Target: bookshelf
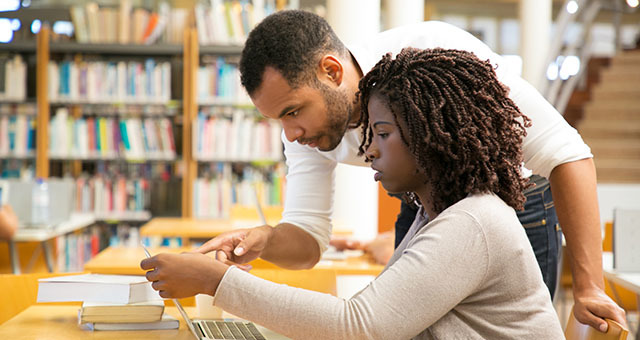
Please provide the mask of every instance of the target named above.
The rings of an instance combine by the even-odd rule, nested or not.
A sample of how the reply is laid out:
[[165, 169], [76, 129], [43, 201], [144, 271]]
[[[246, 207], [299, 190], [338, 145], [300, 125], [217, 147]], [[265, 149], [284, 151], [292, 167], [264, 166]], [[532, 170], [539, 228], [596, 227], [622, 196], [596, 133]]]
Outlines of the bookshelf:
[[[12, 176], [49, 178], [67, 175], [77, 181], [92, 182], [93, 188], [100, 187], [101, 192], [93, 192], [92, 205], [111, 185], [111, 193], [124, 191], [145, 189], [142, 210], [124, 209], [117, 211], [95, 210], [95, 206], [83, 207], [79, 211], [90, 210], [99, 222], [82, 232], [69, 233], [55, 240], [58, 270], [80, 270], [84, 262], [102, 248], [113, 244], [137, 245], [139, 237], [138, 225], [147, 221], [157, 212], [170, 216], [205, 218], [223, 218], [239, 209], [254, 211], [255, 190], [266, 211], [280, 211], [284, 172], [282, 150], [272, 145], [269, 153], [256, 149], [242, 156], [232, 154], [222, 155], [209, 148], [205, 154], [196, 148], [200, 137], [200, 143], [208, 141], [198, 134], [199, 119], [214, 127], [217, 122], [243, 122], [250, 135], [267, 133], [265, 123], [246, 96], [242, 99], [211, 95], [204, 97], [198, 95], [198, 75], [200, 67], [219, 61], [233, 67], [238, 61], [248, 29], [256, 23], [242, 21], [250, 17], [254, 19], [285, 7], [286, 1], [264, 0], [264, 11], [258, 16], [246, 16], [231, 25], [242, 34], [224, 42], [208, 41], [205, 45], [199, 40], [195, 10], [172, 9], [168, 19], [179, 24], [167, 26], [166, 36], [149, 45], [131, 40], [125, 43], [119, 39], [108, 41], [95, 40], [91, 35], [84, 41], [58, 41], [48, 26], [44, 24], [34, 41], [16, 41], [9, 44], [0, 44], [0, 56], [21, 55], [27, 65], [27, 92], [24, 98], [0, 98], [0, 155], [4, 163], [13, 164]], [[51, 63], [57, 64], [58, 72], [61, 63], [80, 64], [98, 62], [137, 61], [143, 66], [146, 59], [169, 60], [171, 64], [171, 97], [167, 100], [124, 99], [103, 96], [77, 97], [51, 96], [51, 80], [56, 80]], [[139, 119], [135, 124], [144, 125], [146, 121], [169, 120], [173, 129], [174, 155], [140, 156], [139, 149], [131, 155], [125, 153], [91, 153], [92, 149], [68, 149], [69, 144], [57, 145], [51, 150], [51, 141], [59, 143], [61, 139], [52, 126], [70, 124], [68, 135], [78, 126], [89, 125], [89, 121], [104, 120], [113, 123], [120, 120]], [[19, 123], [33, 126], [33, 147], [22, 152], [3, 152], [3, 138], [8, 135], [2, 128], [4, 118], [18, 116], [33, 120]], [[224, 177], [228, 204], [220, 205], [218, 212], [207, 211], [195, 214], [194, 201], [198, 201], [196, 186], [205, 184], [210, 187], [217, 177]], [[249, 2], [230, 0], [212, 1], [240, 19], [246, 7], [240, 9], [237, 4]], [[111, 171], [119, 175], [97, 177], [92, 175]], [[92, 4], [79, 5], [90, 11], [95, 10]], [[121, 0], [119, 4], [126, 7], [130, 0]], [[237, 95], [239, 86], [237, 80], [233, 86]], [[254, 133], [257, 126], [263, 126], [262, 132]], [[139, 200], [132, 200], [133, 204], [141, 205]], [[262, 148], [267, 144], [254, 142]], [[124, 205], [122, 200], [112, 205]], [[228, 144], [220, 149], [227, 152]], [[25, 176], [24, 168], [31, 172]], [[57, 117], [63, 111], [64, 118]]]
[[[190, 130], [186, 135], [191, 136], [188, 142], [185, 136], [183, 155], [189, 155], [189, 178], [184, 199], [191, 201], [184, 204], [182, 213], [184, 217], [223, 219], [229, 218], [233, 207], [248, 207], [254, 211], [256, 198], [266, 208], [282, 207], [284, 179], [283, 149], [280, 138], [281, 128], [277, 122], [266, 120], [260, 116], [242, 87], [237, 66], [241, 52], [240, 47], [235, 53], [226, 53], [228, 49], [219, 51], [213, 46], [198, 46], [191, 50], [190, 64], [185, 69], [185, 74], [189, 73], [189, 83], [193, 90], [189, 97], [185, 96], [185, 111], [189, 100], [188, 109], [183, 127]], [[190, 46], [199, 45], [197, 31], [191, 33]]]
[[[162, 178], [179, 176], [165, 176], [165, 172], [176, 174], [180, 158], [175, 127], [180, 122], [181, 99], [175, 93], [171, 75], [182, 68], [182, 47], [176, 44], [162, 44], [155, 46], [104, 44], [84, 44], [73, 42], [50, 42], [50, 30], [45, 26], [38, 35], [36, 53], [43, 56], [37, 62], [38, 109], [38, 140], [42, 142], [37, 148], [36, 173], [38, 177], [61, 176], [73, 176], [76, 182], [77, 211], [95, 213], [99, 221], [145, 223], [150, 217], [150, 192], [159, 178], [147, 178], [160, 172]], [[22, 44], [23, 49], [31, 48], [30, 44]]]
[[20, 176], [26, 172], [33, 173], [36, 155], [35, 134], [36, 113], [35, 92], [35, 77], [35, 50], [9, 49], [5, 47], [0, 50], [0, 172], [5, 176], [9, 175]]
[[[285, 6], [285, 2], [267, 0], [255, 16], [252, 7], [243, 1], [212, 1], [212, 7], [204, 9], [198, 6], [193, 10], [171, 9], [168, 18], [176, 21], [181, 33], [174, 27], [153, 44], [145, 45], [135, 40], [134, 34], [122, 43], [122, 37], [114, 37], [110, 22], [115, 8], [97, 7], [98, 15], [106, 18], [105, 34], [112, 35], [107, 40], [95, 35], [95, 24], [90, 20], [96, 9], [95, 3], [71, 7], [70, 11], [77, 33], [84, 36], [82, 41], [54, 41], [50, 27], [44, 25], [35, 41], [20, 41], [0, 46], [0, 52], [35, 55], [35, 106], [38, 113], [31, 116], [35, 121], [35, 147], [31, 157], [35, 157], [35, 176], [44, 178], [68, 175], [86, 182], [98, 180], [83, 174], [114, 170], [120, 174], [111, 178], [101, 178], [103, 187], [131, 176], [142, 178], [144, 174], [167, 173], [181, 185], [180, 194], [170, 196], [181, 207], [173, 213], [186, 217], [194, 217], [194, 202], [198, 197], [196, 187], [204, 183], [208, 185], [218, 176], [232, 182], [227, 194], [234, 203], [252, 206], [249, 182], [271, 182], [278, 176], [276, 194], [268, 185], [254, 184], [263, 204], [270, 206], [282, 204], [276, 197], [281, 195], [283, 158], [279, 137], [279, 126], [260, 117], [239, 84], [237, 66], [246, 34], [259, 18]], [[60, 76], [62, 68], [93, 72], [114, 67], [127, 69], [147, 67], [150, 59], [157, 67], [164, 60], [170, 62], [170, 95], [151, 99], [133, 94], [122, 95], [99, 92], [72, 96], [67, 88], [73, 86], [62, 82]], [[124, 124], [127, 129], [138, 135], [129, 150], [118, 145], [119, 141], [107, 141], [108, 148], [98, 150], [85, 135], [92, 137], [91, 126], [95, 125], [94, 135], [105, 129], [117, 140], [119, 127]], [[211, 34], [211, 27], [200, 27], [204, 22], [197, 17], [203, 13], [207, 19], [223, 17], [229, 39], [217, 40], [209, 37], [203, 45], [203, 30]], [[114, 211], [112, 215], [100, 211], [98, 219], [138, 221], [148, 218], [149, 210], [143, 211]], [[200, 96], [203, 86], [201, 78], [216, 78], [217, 75], [230, 79], [216, 83], [219, 88], [209, 88], [210, 96]], [[170, 125], [173, 148], [157, 148], [166, 144], [164, 138], [152, 133]], [[215, 149], [208, 146], [216, 132], [227, 131], [225, 138], [217, 142]], [[153, 12], [124, 8], [132, 15], [154, 16]], [[6, 156], [27, 159], [30, 153]], [[247, 183], [236, 182], [235, 177], [248, 177]], [[201, 217], [226, 217], [225, 212]], [[106, 73], [96, 73], [92, 77], [107, 78]], [[216, 74], [202, 74], [206, 67], [214, 65], [208, 69]], [[80, 10], [87, 16], [76, 20]], [[254, 139], [245, 143], [229, 142], [249, 140], [248, 136]], [[145, 183], [144, 187], [155, 187], [154, 183]], [[2, 117], [2, 103], [0, 99], [0, 124]], [[151, 133], [140, 136], [140, 129]], [[119, 6], [131, 6], [124, 0]]]

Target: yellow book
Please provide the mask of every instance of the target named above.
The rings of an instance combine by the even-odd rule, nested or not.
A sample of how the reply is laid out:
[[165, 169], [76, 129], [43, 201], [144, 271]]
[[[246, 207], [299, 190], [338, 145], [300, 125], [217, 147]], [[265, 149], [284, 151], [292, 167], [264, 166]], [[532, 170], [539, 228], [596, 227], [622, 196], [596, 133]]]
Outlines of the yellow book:
[[80, 310], [79, 317], [81, 323], [91, 322], [100, 323], [116, 323], [151, 322], [160, 321], [164, 310], [164, 302], [160, 300], [124, 304], [120, 303], [96, 302], [84, 302]]
[[144, 330], [167, 329], [175, 329], [179, 328], [179, 321], [170, 315], [163, 314], [161, 320], [150, 322], [120, 322], [116, 323], [96, 322], [80, 323], [80, 327], [85, 329], [98, 331], [102, 330], [106, 331], [111, 330], [117, 331], [128, 330]]
[[102, 156], [106, 156], [108, 153], [107, 130], [106, 132], [106, 120], [105, 118], [101, 118], [99, 119], [99, 123], [100, 135], [99, 133], [100, 138], [101, 154]]

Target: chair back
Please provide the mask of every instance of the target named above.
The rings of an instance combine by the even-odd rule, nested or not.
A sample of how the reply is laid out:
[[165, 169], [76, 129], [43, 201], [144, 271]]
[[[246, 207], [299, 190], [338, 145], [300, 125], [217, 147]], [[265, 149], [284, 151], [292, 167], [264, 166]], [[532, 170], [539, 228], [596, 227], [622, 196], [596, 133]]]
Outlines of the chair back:
[[[79, 273], [32, 273], [28, 274], [0, 274], [0, 306], [0, 325], [36, 302], [38, 285], [38, 279], [56, 276], [75, 274]], [[62, 304], [80, 304], [77, 302], [72, 303], [59, 303]]]
[[628, 333], [627, 329], [617, 322], [609, 319], [605, 319], [609, 325], [607, 333], [603, 333], [587, 325], [581, 323], [575, 318], [572, 308], [565, 331], [565, 336], [567, 340], [626, 340]]

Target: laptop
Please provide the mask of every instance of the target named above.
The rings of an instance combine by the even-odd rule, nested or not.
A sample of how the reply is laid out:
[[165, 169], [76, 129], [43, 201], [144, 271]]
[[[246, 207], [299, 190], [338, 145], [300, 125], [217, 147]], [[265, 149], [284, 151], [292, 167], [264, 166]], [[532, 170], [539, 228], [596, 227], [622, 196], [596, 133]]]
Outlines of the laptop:
[[188, 315], [178, 300], [173, 300], [189, 329], [198, 340], [210, 340], [219, 339], [224, 340], [241, 339], [264, 340], [284, 340], [288, 338], [248, 321], [239, 319], [214, 319], [210, 320], [198, 319], [191, 320]]

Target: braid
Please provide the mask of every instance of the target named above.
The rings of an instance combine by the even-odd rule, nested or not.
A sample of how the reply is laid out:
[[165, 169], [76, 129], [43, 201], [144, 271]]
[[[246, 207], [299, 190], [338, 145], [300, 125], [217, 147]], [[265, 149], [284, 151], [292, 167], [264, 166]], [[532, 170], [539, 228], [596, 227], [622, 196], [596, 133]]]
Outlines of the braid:
[[399, 119], [405, 123], [406, 129], [399, 128], [402, 139], [413, 155], [418, 165], [429, 177], [433, 189], [432, 198], [435, 211], [440, 212], [469, 194], [493, 192], [516, 210], [522, 209], [525, 199], [522, 192], [529, 184], [519, 173], [523, 159], [521, 148], [523, 139], [526, 134], [525, 128], [531, 126], [530, 119], [522, 114], [508, 95], [509, 89], [499, 82], [492, 66], [488, 61], [481, 61], [472, 53], [458, 50], [434, 49], [420, 50], [406, 47], [393, 60], [390, 53], [384, 56], [370, 72], [360, 80], [358, 98], [361, 102], [362, 113], [358, 124], [364, 125], [360, 155], [372, 144], [373, 132], [369, 126], [368, 102], [373, 94], [383, 96], [394, 115], [396, 125], [400, 128]]

